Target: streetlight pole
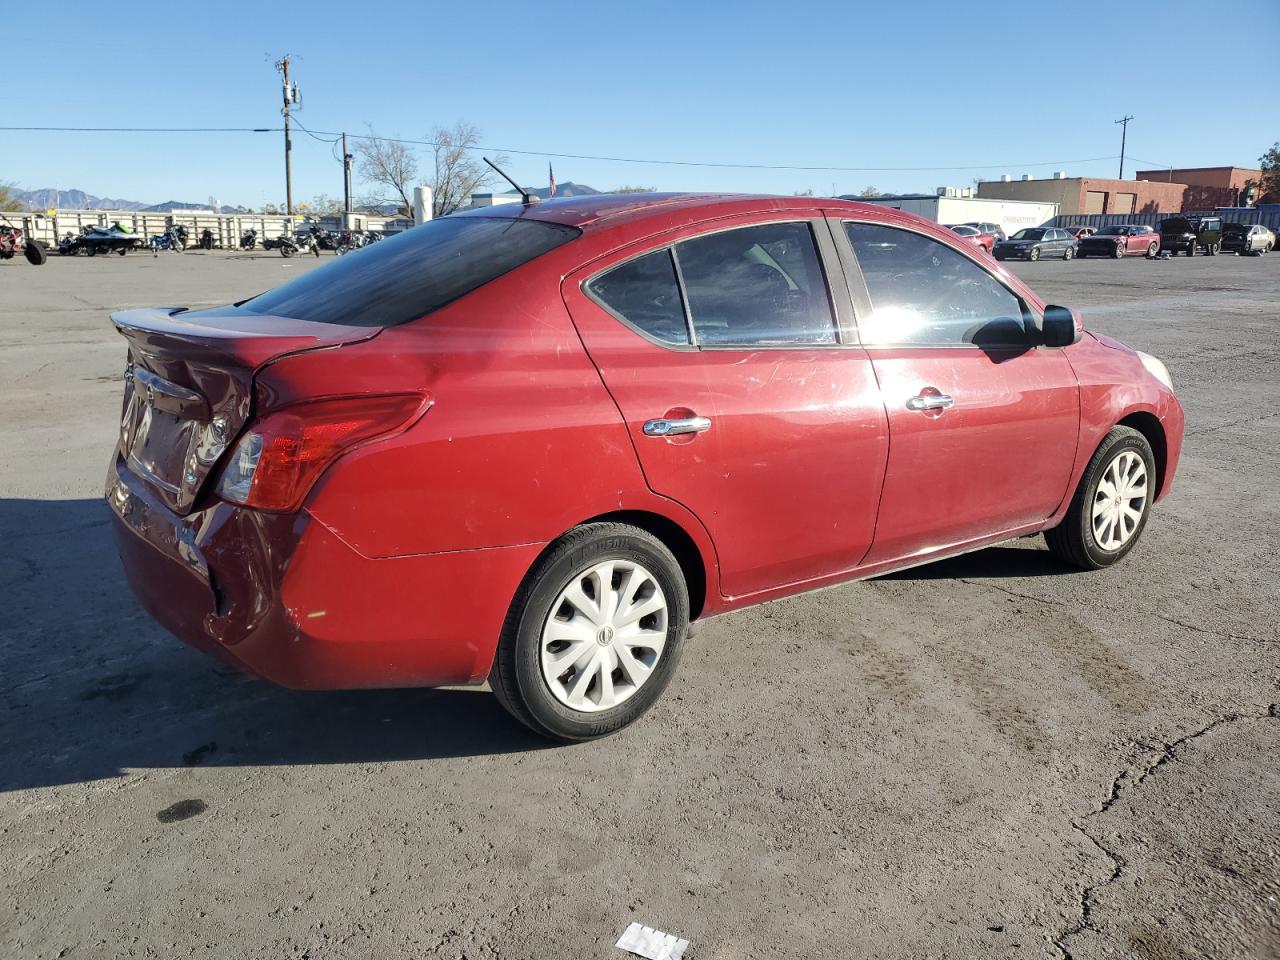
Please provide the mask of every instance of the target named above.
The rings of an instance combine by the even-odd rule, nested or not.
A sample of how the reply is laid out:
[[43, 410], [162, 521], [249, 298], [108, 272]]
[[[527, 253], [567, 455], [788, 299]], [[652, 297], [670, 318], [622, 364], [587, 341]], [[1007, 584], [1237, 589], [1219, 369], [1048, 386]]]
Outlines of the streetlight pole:
[[1119, 179], [1123, 179], [1123, 175], [1127, 134], [1127, 124], [1135, 118], [1131, 115], [1127, 115], [1114, 123], [1122, 125], [1122, 143], [1120, 159], [1120, 166]]

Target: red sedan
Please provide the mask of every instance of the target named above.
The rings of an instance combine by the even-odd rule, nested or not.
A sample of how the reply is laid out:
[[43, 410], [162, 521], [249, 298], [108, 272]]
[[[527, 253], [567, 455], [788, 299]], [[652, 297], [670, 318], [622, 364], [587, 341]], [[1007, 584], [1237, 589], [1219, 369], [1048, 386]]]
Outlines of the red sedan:
[[948, 228], [954, 233], [979, 247], [988, 253], [992, 253], [997, 238], [992, 234], [984, 232], [974, 227], [967, 225], [956, 225]]
[[901, 569], [1039, 531], [1067, 564], [1103, 568], [1129, 553], [1174, 478], [1184, 421], [1163, 363], [1106, 337], [1085, 333], [1075, 313], [1046, 303], [952, 231], [899, 211], [835, 200], [649, 194], [594, 196], [481, 209], [429, 222], [238, 304], [212, 309], [150, 308], [113, 316], [129, 347], [122, 426], [106, 494], [130, 584], [149, 612], [181, 639], [263, 677], [298, 689], [490, 683], [505, 706], [537, 732], [568, 740], [598, 737], [635, 720], [670, 682], [691, 621], [815, 588]]

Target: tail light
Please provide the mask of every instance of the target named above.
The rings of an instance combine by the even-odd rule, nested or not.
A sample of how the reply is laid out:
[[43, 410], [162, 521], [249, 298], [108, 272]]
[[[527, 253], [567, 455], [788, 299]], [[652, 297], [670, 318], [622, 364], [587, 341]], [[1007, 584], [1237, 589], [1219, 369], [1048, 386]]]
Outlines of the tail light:
[[414, 394], [331, 398], [294, 404], [267, 413], [244, 433], [230, 455], [218, 483], [217, 494], [224, 500], [263, 510], [284, 512], [298, 507], [322, 472], [338, 457], [360, 445], [399, 433], [411, 426], [427, 406], [424, 397]]

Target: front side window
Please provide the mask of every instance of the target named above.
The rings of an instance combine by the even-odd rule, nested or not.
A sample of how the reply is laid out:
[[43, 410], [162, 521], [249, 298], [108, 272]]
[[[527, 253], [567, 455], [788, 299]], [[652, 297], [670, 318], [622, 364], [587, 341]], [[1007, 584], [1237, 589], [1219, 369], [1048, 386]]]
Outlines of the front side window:
[[664, 344], [685, 346], [690, 342], [679, 287], [670, 249], [664, 248], [624, 263], [593, 279], [586, 286], [587, 292], [610, 311], [640, 332]]
[[982, 267], [948, 246], [913, 231], [873, 224], [846, 222], [844, 226], [865, 279], [872, 306], [870, 316], [858, 316], [861, 341], [868, 345], [1027, 347], [1031, 342], [1022, 301]]
[[780, 222], [737, 228], [686, 240], [676, 245], [676, 254], [688, 301], [690, 316], [698, 343], [707, 346], [750, 345], [835, 344], [836, 338], [832, 309], [811, 227], [807, 222]]

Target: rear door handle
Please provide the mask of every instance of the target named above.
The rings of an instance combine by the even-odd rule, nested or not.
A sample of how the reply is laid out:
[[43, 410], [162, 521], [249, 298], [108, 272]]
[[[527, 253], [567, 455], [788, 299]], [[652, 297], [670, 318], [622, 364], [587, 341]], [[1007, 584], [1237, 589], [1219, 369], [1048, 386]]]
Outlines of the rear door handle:
[[943, 394], [921, 394], [910, 398], [906, 402], [907, 409], [914, 411], [941, 410], [949, 408], [955, 404], [951, 396]]
[[701, 433], [710, 429], [712, 422], [708, 417], [694, 416], [686, 418], [674, 419], [659, 418], [646, 421], [643, 426], [643, 431], [646, 436], [655, 437], [666, 437], [685, 434]]

